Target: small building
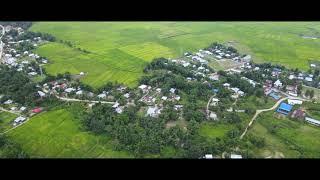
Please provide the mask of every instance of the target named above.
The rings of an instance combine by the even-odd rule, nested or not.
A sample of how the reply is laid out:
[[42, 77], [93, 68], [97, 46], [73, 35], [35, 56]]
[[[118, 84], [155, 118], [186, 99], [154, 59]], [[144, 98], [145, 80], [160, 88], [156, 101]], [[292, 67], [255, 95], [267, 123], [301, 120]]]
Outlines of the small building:
[[207, 154], [203, 157], [206, 159], [213, 159], [213, 155], [211, 154]]
[[76, 90], [77, 89], [72, 88], [68, 88], [64, 90], [66, 91], [64, 92], [70, 93]]
[[40, 91], [38, 91], [39, 96], [41, 97], [45, 97], [46, 94], [44, 92]]
[[174, 94], [176, 90], [175, 88], [171, 88], [170, 91], [170, 92]]
[[96, 96], [99, 98], [106, 98], [106, 94], [102, 93]]
[[162, 98], [161, 99], [165, 101], [166, 99], [167, 101], [167, 96], [162, 96]]
[[320, 126], [320, 121], [318, 120], [313, 119], [308, 117], [305, 117], [305, 121], [306, 121], [311, 124], [318, 126]]
[[183, 105], [174, 105], [174, 110], [179, 110], [183, 108]]
[[84, 72], [80, 72], [79, 75], [83, 76], [84, 74]]
[[31, 111], [34, 113], [38, 113], [42, 112], [42, 108], [41, 108], [37, 107], [39, 108], [35, 108]]
[[314, 80], [310, 77], [305, 77], [305, 80], [308, 82], [312, 82]]
[[231, 154], [230, 158], [233, 159], [242, 159], [242, 156], [237, 154]]
[[160, 109], [156, 106], [154, 107], [149, 107], [147, 111], [147, 114], [145, 115], [152, 117], [156, 117], [161, 113], [161, 109]]
[[274, 86], [280, 88], [278, 87], [282, 87], [282, 84], [280, 80], [278, 78], [278, 80], [274, 82]]
[[13, 102], [13, 101], [9, 99], [10, 100], [5, 101], [4, 104], [12, 104]]
[[214, 81], [218, 81], [220, 76], [219, 75], [219, 74], [214, 73], [216, 74], [212, 74], [209, 76], [209, 80], [210, 79]]
[[84, 91], [80, 90], [76, 92], [76, 95], [82, 95], [84, 93], [82, 92]]
[[224, 83], [223, 86], [228, 88], [229, 86], [230, 88], [230, 84], [228, 83]]
[[310, 68], [311, 67], [315, 68], [317, 66], [314, 64], [310, 64]]
[[292, 109], [293, 106], [286, 103], [284, 103], [282, 102], [279, 107], [278, 106], [277, 112], [285, 115], [288, 115]]
[[20, 123], [26, 120], [26, 118], [22, 116], [17, 117], [14, 121], [16, 123]]
[[292, 118], [303, 119], [304, 119], [306, 114], [302, 109], [298, 109], [294, 111], [293, 112], [291, 116]]
[[295, 99], [288, 99], [288, 104], [292, 105], [296, 105], [296, 104], [300, 105], [304, 102], [303, 101]]
[[124, 94], [125, 99], [126, 98], [129, 98], [131, 96], [129, 95], [131, 94], [128, 93]]
[[120, 104], [118, 102], [114, 102], [116, 103], [112, 106], [112, 108], [116, 108], [119, 107]]
[[119, 114], [121, 114], [123, 111], [123, 107], [118, 107], [114, 110]]
[[23, 106], [20, 108], [20, 111], [25, 111], [27, 108]]
[[211, 103], [212, 106], [216, 106], [219, 102], [220, 100], [216, 98], [212, 98]]
[[217, 120], [218, 118], [217, 119], [217, 114], [213, 112], [210, 112], [209, 117], [210, 119]]

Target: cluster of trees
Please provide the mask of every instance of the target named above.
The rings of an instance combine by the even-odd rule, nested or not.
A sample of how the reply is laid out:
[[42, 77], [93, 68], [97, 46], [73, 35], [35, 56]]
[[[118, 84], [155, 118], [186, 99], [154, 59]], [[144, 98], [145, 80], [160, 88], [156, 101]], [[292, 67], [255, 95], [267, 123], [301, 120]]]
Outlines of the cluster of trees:
[[2, 65], [3, 66], [0, 66], [1, 71], [0, 72], [0, 94], [4, 94], [6, 96], [2, 97], [1, 101], [4, 101], [8, 99], [12, 99], [15, 102], [17, 102], [21, 104], [31, 105], [35, 103], [36, 98], [35, 94], [36, 90], [36, 86], [27, 76], [27, 75], [22, 72], [18, 72], [15, 70]]
[[82, 121], [86, 129], [98, 134], [106, 134], [113, 138], [117, 149], [122, 150], [126, 150], [134, 153], [138, 158], [148, 154], [159, 154], [164, 147], [174, 147], [179, 152], [178, 157], [198, 158], [209, 152], [215, 154], [219, 154], [227, 148], [225, 140], [209, 140], [200, 136], [197, 132], [199, 127], [197, 123], [193, 120], [189, 123], [187, 132], [179, 127], [173, 127], [169, 129], [165, 129], [165, 119], [159, 118], [160, 119], [155, 119], [148, 117], [141, 117], [136, 114], [140, 107], [131, 107], [127, 109], [121, 114], [119, 115], [114, 112], [113, 108], [108, 105], [97, 104], [93, 108], [92, 112], [87, 113], [86, 112]]
[[4, 135], [0, 135], [0, 158], [29, 158], [28, 154], [22, 150], [20, 146], [12, 141], [7, 137]]
[[218, 49], [222, 49], [230, 52], [231, 53], [239, 54], [238, 53], [237, 49], [233, 48], [235, 47], [230, 46], [226, 47], [225, 45], [215, 42], [213, 43], [208, 47], [204, 49], [207, 50], [212, 50], [216, 48], [217, 47]]
[[178, 66], [170, 61], [164, 58], [157, 58], [159, 59], [155, 59], [149, 64], [145, 67], [144, 72], [146, 73], [152, 70], [154, 70], [165, 69], [170, 71], [173, 73], [182, 75], [184, 77], [194, 77], [193, 73], [190, 70], [190, 69], [180, 66]]
[[314, 96], [314, 90], [309, 90], [309, 89], [305, 91], [305, 96], [310, 98], [311, 100]]

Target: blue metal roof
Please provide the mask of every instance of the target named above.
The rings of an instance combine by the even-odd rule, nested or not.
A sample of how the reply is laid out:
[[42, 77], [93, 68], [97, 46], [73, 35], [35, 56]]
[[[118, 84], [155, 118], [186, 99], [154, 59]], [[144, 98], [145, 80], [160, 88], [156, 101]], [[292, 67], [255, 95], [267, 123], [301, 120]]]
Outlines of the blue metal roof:
[[273, 98], [277, 100], [280, 99], [280, 96], [276, 94], [273, 92], [268, 95], [271, 96]]
[[279, 107], [279, 109], [287, 111], [291, 111], [293, 106], [286, 103], [281, 103]]

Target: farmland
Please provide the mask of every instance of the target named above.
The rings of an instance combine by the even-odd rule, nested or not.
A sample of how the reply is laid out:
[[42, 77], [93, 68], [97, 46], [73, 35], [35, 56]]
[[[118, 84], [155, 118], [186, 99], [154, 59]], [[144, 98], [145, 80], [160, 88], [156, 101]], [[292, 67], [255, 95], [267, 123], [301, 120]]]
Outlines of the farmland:
[[253, 127], [249, 132], [261, 137], [265, 137], [266, 145], [263, 149], [259, 149], [256, 156], [262, 156], [266, 157], [272, 155], [270, 156], [277, 157], [275, 156], [290, 158], [300, 158], [298, 157], [312, 158], [319, 157], [319, 152], [318, 150], [320, 146], [318, 139], [320, 132], [318, 128], [308, 124], [294, 120], [290, 120], [287, 118], [276, 119], [273, 115], [274, 112], [267, 112], [269, 113], [262, 114], [257, 120]]
[[[125, 83], [131, 86], [135, 86], [145, 64], [156, 57], [180, 57], [184, 51], [194, 51], [207, 46], [214, 41], [223, 42], [227, 42], [232, 41], [234, 46], [244, 53], [252, 53], [255, 62], [267, 62], [278, 63], [293, 68], [308, 69], [308, 59], [320, 59], [320, 52], [317, 50], [320, 46], [320, 39], [306, 39], [301, 37], [301, 35], [311, 35], [320, 30], [320, 24], [311, 22], [301, 22], [297, 23], [293, 22], [90, 22], [90, 24], [85, 22], [38, 22], [31, 27], [31, 31], [42, 32], [46, 32], [55, 36], [59, 40], [66, 40], [71, 42], [78, 48], [87, 50], [92, 53], [85, 54], [72, 48], [56, 44], [50, 44], [40, 47], [36, 52], [50, 59], [53, 62], [47, 67], [47, 71], [52, 74], [69, 71], [76, 74], [80, 71], [88, 72], [88, 75], [82, 80], [86, 83], [95, 87], [99, 87], [107, 81], [116, 81]], [[313, 29], [308, 28], [312, 25]]]
[[79, 120], [73, 117], [71, 113], [63, 109], [58, 109], [35, 116], [29, 122], [9, 133], [10, 138], [19, 143], [22, 147], [30, 156], [35, 158], [40, 157], [49, 157], [47, 158], [55, 157], [55, 158], [59, 157], [70, 158], [75, 157], [79, 158], [98, 157], [112, 158], [131, 157], [128, 153], [113, 150], [108, 137], [102, 136], [97, 136], [80, 130], [81, 126]]

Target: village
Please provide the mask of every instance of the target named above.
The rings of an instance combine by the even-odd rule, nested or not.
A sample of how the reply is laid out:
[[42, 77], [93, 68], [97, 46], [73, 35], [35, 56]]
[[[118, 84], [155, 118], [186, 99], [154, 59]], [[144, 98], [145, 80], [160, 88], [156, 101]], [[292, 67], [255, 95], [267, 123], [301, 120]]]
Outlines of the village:
[[[218, 92], [224, 90], [230, 92], [230, 97], [224, 97], [234, 99], [234, 104], [238, 101], [248, 96], [248, 91], [239, 86], [235, 86], [235, 83], [229, 81], [230, 77], [236, 77], [238, 81], [247, 81], [250, 85], [249, 89], [263, 89], [263, 96], [273, 99], [275, 104], [279, 102], [280, 104], [275, 111], [279, 116], [289, 116], [296, 119], [300, 119], [316, 126], [320, 126], [320, 120], [315, 119], [307, 114], [301, 106], [304, 101], [308, 101], [318, 103], [319, 99], [313, 97], [312, 93], [302, 93], [301, 85], [320, 88], [320, 82], [316, 81], [316, 75], [309, 73], [289, 70], [283, 67], [271, 65], [253, 63], [251, 55], [240, 55], [234, 48], [226, 47], [221, 44], [215, 43], [209, 47], [194, 53], [186, 52], [183, 57], [171, 59], [164, 63], [164, 66], [175, 66], [183, 68], [191, 74], [185, 78], [185, 82], [188, 83], [196, 81], [206, 84], [211, 88], [212, 92], [211, 96], [208, 100], [205, 112], [207, 120], [219, 121], [222, 118], [220, 114], [214, 111], [225, 101], [217, 96]], [[101, 103], [110, 104], [116, 113], [121, 114], [128, 106], [135, 106], [139, 103], [142, 104], [142, 108], [144, 116], [149, 116], [157, 120], [165, 108], [168, 108], [168, 103], [173, 104], [174, 112], [179, 113], [179, 118], [183, 118], [184, 100], [184, 96], [180, 89], [174, 86], [167, 89], [164, 87], [152, 86], [147, 83], [143, 84], [139, 84], [137, 88], [132, 89], [123, 85], [111, 86], [100, 91], [94, 91], [84, 87], [77, 80], [87, 75], [85, 71], [69, 77], [60, 77], [44, 83], [39, 82], [35, 94], [39, 99], [52, 98], [56, 98], [61, 101], [74, 102], [84, 102], [90, 110], [96, 104]], [[34, 48], [46, 42], [40, 36], [29, 39], [14, 41], [16, 38], [9, 34], [13, 27], [4, 27], [5, 33], [2, 38], [3, 43], [1, 63], [18, 72], [22, 72], [31, 78], [46, 76], [43, 67], [51, 61], [32, 52], [32, 48], [26, 50], [25, 46], [29, 44]], [[1, 93], [0, 98], [0, 110], [16, 114], [18, 117], [11, 122], [13, 128], [24, 123], [31, 117], [46, 110], [46, 107], [28, 107], [17, 103], [10, 99], [2, 99], [7, 96]], [[234, 63], [234, 66], [223, 71], [216, 71], [214, 67], [209, 67], [210, 61], [230, 61]], [[233, 109], [231, 105], [223, 111], [230, 112], [243, 113], [245, 109]], [[17, 36], [24, 33], [23, 29], [16, 28]], [[241, 155], [236, 154], [232, 154], [231, 158], [241, 158]], [[310, 68], [319, 68], [317, 64], [310, 64]], [[213, 155], [208, 154], [203, 158], [212, 159]], [[223, 86], [212, 85], [220, 82]], [[169, 70], [165, 71], [169, 74], [173, 72]]]

